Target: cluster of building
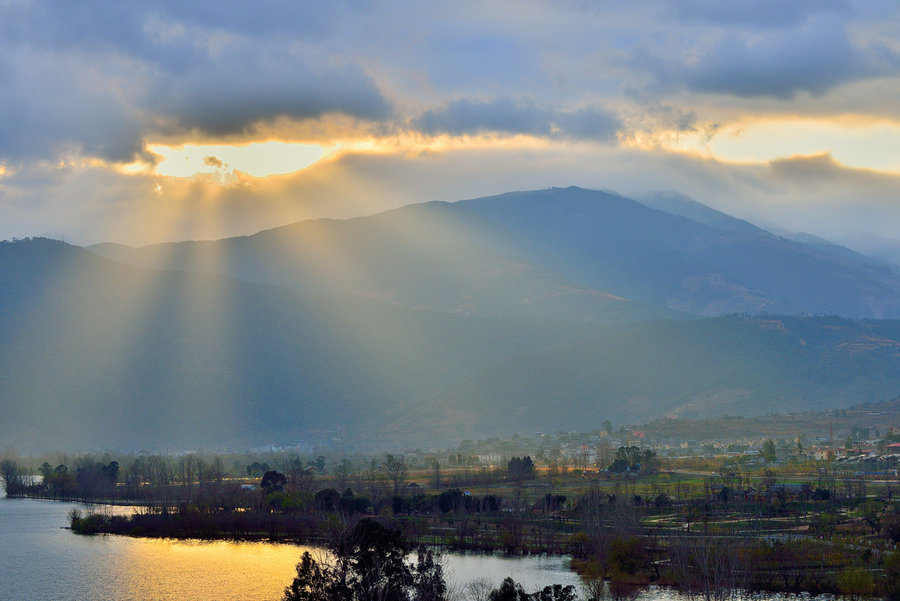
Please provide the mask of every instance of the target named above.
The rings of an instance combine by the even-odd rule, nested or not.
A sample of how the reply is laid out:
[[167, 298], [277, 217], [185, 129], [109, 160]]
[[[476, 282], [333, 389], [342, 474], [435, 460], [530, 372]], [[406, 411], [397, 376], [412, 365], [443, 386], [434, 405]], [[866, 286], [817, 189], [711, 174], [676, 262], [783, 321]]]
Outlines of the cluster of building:
[[833, 461], [841, 465], [856, 466], [858, 471], [896, 474], [900, 466], [900, 442], [890, 442], [900, 436], [900, 427], [889, 428], [884, 438], [873, 440], [862, 440], [850, 437], [842, 441], [835, 441], [834, 436], [768, 441], [764, 438], [750, 437], [697, 440], [655, 436], [642, 430], [631, 430], [557, 433], [553, 434], [537, 433], [532, 437], [497, 438], [475, 442], [467, 441], [460, 455], [470, 457], [473, 465], [490, 466], [502, 465], [509, 457], [531, 455], [543, 465], [565, 469], [601, 469], [613, 462], [618, 448], [634, 446], [655, 451], [658, 456], [667, 458], [726, 457], [747, 466], [813, 461]]

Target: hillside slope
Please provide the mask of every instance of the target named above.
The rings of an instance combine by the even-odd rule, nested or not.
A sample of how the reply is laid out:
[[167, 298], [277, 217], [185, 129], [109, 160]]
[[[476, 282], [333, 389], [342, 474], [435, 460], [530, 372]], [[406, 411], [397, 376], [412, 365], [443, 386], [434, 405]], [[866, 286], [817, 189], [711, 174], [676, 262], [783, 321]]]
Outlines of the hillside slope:
[[592, 338], [538, 352], [525, 353], [490, 366], [456, 392], [459, 398], [489, 407], [511, 425], [523, 428], [535, 423], [547, 424], [547, 428], [573, 429], [594, 415], [593, 424], [607, 418], [619, 423], [635, 423], [664, 416], [694, 418], [724, 415], [754, 415], [847, 407], [856, 399], [881, 400], [895, 397], [900, 390], [900, 320], [855, 321], [834, 317], [803, 317], [767, 316], [755, 318], [732, 315], [697, 321], [680, 322], [664, 321], [614, 328]]
[[346, 293], [413, 307], [477, 315], [550, 317], [612, 322], [624, 322], [675, 316], [677, 312], [708, 316], [739, 312], [835, 314], [861, 318], [900, 318], [900, 274], [888, 266], [848, 250], [844, 253], [783, 238], [704, 207], [670, 199], [659, 206], [688, 213], [703, 222], [661, 210], [610, 193], [574, 188], [557, 188], [448, 203], [432, 202], [356, 219], [307, 221], [241, 238], [159, 245], [137, 249], [104, 245], [93, 250], [120, 261], [160, 269], [178, 269], [219, 273], [249, 281], [287, 286], [307, 294]]
[[282, 288], [241, 282], [217, 275], [154, 271], [117, 264], [75, 247], [47, 239], [0, 244], [0, 441], [23, 448], [87, 445], [142, 446], [244, 444], [301, 439], [314, 430], [355, 432], [376, 431], [434, 411], [439, 392], [498, 357], [581, 337], [587, 329], [581, 324], [512, 320], [489, 320], [411, 310], [353, 298], [308, 299]]
[[0, 442], [24, 450], [115, 447], [125, 449], [207, 446], [241, 448], [263, 444], [309, 444], [338, 437], [352, 445], [421, 446], [518, 430], [593, 429], [600, 421], [637, 422], [664, 415], [755, 414], [776, 410], [832, 407], [896, 397], [900, 392], [900, 321], [850, 321], [833, 317], [724, 317], [700, 320], [655, 321], [612, 326], [564, 320], [486, 318], [411, 309], [348, 296], [304, 297], [286, 288], [243, 282], [216, 274], [153, 271], [109, 261], [76, 247], [48, 240], [0, 244]]

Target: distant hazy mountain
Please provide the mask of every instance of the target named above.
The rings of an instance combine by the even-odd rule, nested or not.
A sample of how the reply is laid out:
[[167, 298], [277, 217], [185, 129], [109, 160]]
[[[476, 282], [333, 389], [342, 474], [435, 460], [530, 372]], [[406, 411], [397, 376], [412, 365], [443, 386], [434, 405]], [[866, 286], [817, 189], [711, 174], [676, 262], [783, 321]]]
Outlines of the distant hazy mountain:
[[838, 318], [720, 318], [603, 325], [567, 320], [489, 318], [420, 310], [349, 296], [304, 297], [284, 287], [244, 282], [216, 274], [158, 271], [121, 264], [58, 241], [38, 240], [0, 244], [0, 444], [27, 451], [58, 448], [235, 447], [325, 440], [337, 436], [353, 444], [376, 441], [389, 448], [403, 445], [428, 446], [465, 438], [521, 430], [590, 429], [606, 418], [618, 423], [637, 422], [667, 414], [761, 413], [790, 408], [822, 408], [892, 398], [900, 394], [900, 321], [851, 321]]
[[869, 256], [889, 262], [900, 269], [900, 240], [874, 236], [859, 236], [849, 241], [847, 244]]
[[892, 399], [900, 387], [900, 321], [857, 321], [834, 317], [758, 317], [726, 316], [697, 321], [661, 321], [615, 328], [593, 338], [539, 352], [526, 353], [487, 367], [456, 394], [489, 407], [510, 424], [523, 428], [536, 422], [562, 426], [557, 407], [584, 421], [609, 415], [615, 422], [640, 423], [646, 415], [698, 418], [723, 415], [757, 415], [849, 406], [848, 399]]
[[871, 263], [881, 268], [894, 271], [896, 273], [900, 273], [900, 264], [893, 263], [889, 260], [870, 253], [864, 254], [815, 235], [803, 232], [786, 234], [785, 237], [815, 249], [831, 255], [840, 260], [846, 260], [857, 262]]
[[655, 193], [639, 199], [642, 204], [679, 216], [686, 217], [695, 221], [721, 229], [757, 232], [761, 229], [745, 220], [736, 218], [695, 201], [685, 196], [675, 193]]
[[443, 391], [500, 357], [574, 340], [596, 330], [578, 323], [481, 319], [407, 309], [359, 299], [336, 297], [308, 299], [286, 289], [237, 281], [223, 276], [183, 272], [160, 272], [118, 264], [62, 242], [37, 239], [15, 243], [0, 243], [0, 437], [0, 442], [28, 449], [113, 445], [128, 448], [262, 443], [305, 440], [315, 431], [395, 434], [413, 420], [430, 420], [440, 426], [428, 436], [457, 434], [460, 426], [432, 416]]
[[306, 294], [345, 293], [412, 307], [489, 316], [535, 316], [622, 322], [667, 315], [659, 308], [708, 316], [737, 312], [837, 314], [852, 317], [900, 317], [900, 276], [891, 267], [850, 251], [844, 253], [780, 237], [678, 196], [655, 198], [658, 210], [611, 193], [572, 188], [513, 193], [452, 203], [432, 202], [356, 219], [307, 221], [245, 237], [214, 241], [156, 245], [137, 249], [106, 244], [92, 249], [115, 260], [161, 269], [178, 269], [220, 273], [248, 281], [288, 286]]
[[631, 321], [657, 317], [675, 317], [678, 312], [638, 301], [625, 299], [596, 288], [569, 282], [550, 269], [538, 268], [489, 225], [459, 206], [445, 203], [427, 203], [368, 217], [345, 220], [311, 220], [249, 236], [213, 241], [157, 245], [138, 249], [108, 244], [91, 247], [92, 251], [117, 261], [154, 268], [220, 273], [251, 282], [282, 285], [308, 295], [351, 294], [410, 307], [473, 315], [546, 317], [598, 321]]

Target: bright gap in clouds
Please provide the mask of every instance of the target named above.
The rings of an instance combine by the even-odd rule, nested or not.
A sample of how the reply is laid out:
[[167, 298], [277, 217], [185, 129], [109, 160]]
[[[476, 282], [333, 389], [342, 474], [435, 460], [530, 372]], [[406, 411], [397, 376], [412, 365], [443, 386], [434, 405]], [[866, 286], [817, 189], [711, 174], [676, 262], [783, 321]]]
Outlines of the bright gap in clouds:
[[889, 172], [900, 172], [900, 122], [862, 122], [849, 119], [832, 121], [799, 119], [794, 120], [780, 119], [748, 122], [727, 126], [708, 139], [701, 133], [680, 135], [677, 139], [664, 144], [672, 149], [700, 152], [722, 161], [744, 163], [765, 163], [771, 160], [796, 156], [808, 156], [829, 153], [837, 161], [849, 167]]
[[205, 144], [185, 144], [181, 146], [149, 145], [147, 150], [161, 157], [154, 171], [159, 175], [178, 177], [189, 177], [199, 174], [214, 174], [226, 177], [234, 171], [242, 172], [254, 177], [263, 177], [291, 173], [301, 170], [317, 162], [323, 157], [325, 150], [321, 145], [271, 141], [241, 145]]

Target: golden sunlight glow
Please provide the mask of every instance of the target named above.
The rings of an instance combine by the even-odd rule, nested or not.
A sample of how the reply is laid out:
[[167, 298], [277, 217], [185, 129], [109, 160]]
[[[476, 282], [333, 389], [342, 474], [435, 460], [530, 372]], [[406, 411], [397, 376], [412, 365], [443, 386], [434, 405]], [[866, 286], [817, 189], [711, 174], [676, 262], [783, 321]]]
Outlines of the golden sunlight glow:
[[[181, 598], [204, 599], [234, 599], [237, 591], [245, 599], [277, 599], [295, 574], [295, 566], [302, 552], [309, 551], [315, 555], [322, 552], [315, 548], [282, 544], [184, 541], [161, 539], [130, 539], [121, 545], [121, 569], [114, 571], [123, 597], [134, 599], [173, 599], [172, 591], [181, 591]], [[157, 577], [164, 572], [165, 578]]]
[[295, 172], [303, 169], [319, 161], [325, 153], [325, 149], [320, 145], [272, 141], [239, 145], [207, 144], [185, 144], [181, 146], [149, 145], [148, 150], [161, 158], [154, 171], [158, 175], [181, 177], [189, 177], [199, 174], [209, 174], [228, 179], [232, 177], [234, 172], [241, 172], [256, 177], [264, 177]]
[[727, 126], [711, 137], [698, 132], [661, 137], [657, 142], [666, 149], [701, 155], [727, 162], [744, 163], [763, 163], [776, 159], [794, 156], [808, 156], [829, 153], [836, 161], [849, 167], [889, 172], [900, 172], [900, 123], [889, 121], [874, 122], [870, 121], [862, 122], [852, 119], [816, 120], [798, 119], [770, 119], [745, 122]]
[[255, 142], [240, 144], [200, 144], [194, 143], [174, 144], [150, 143], [146, 148], [159, 159], [154, 165], [141, 160], [126, 164], [107, 165], [120, 173], [130, 175], [188, 178], [201, 175], [207, 182], [221, 184], [235, 184], [247, 176], [258, 179], [295, 173], [315, 164], [337, 159], [348, 154], [404, 154], [408, 156], [464, 150], [504, 149], [511, 150], [538, 150], [564, 145], [569, 149], [587, 144], [561, 141], [526, 135], [503, 135], [427, 136], [411, 132], [382, 138], [365, 137], [334, 139], [318, 144], [277, 141]]

